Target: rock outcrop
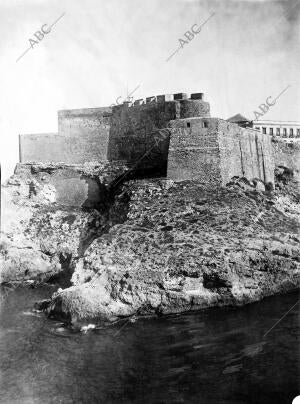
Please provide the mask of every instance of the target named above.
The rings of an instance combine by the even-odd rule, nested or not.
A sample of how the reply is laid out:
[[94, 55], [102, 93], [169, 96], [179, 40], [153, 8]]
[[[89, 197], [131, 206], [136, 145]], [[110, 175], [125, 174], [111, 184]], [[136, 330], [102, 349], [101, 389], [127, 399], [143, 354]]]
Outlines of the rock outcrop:
[[48, 309], [51, 315], [64, 317], [75, 325], [93, 321], [100, 322], [112, 321], [118, 318], [139, 315], [175, 313], [215, 306], [240, 305], [258, 300], [266, 296], [298, 288], [300, 283], [299, 205], [296, 197], [283, 197], [278, 193], [262, 193], [254, 189], [246, 191], [236, 183], [222, 189], [203, 189], [200, 184], [188, 182], [179, 184], [155, 180], [127, 184], [131, 195], [126, 223], [113, 226], [108, 233], [94, 240], [85, 253], [77, 262], [72, 278], [73, 286], [55, 294]]
[[[216, 306], [240, 305], [258, 300], [266, 296], [295, 289], [300, 286], [300, 246], [299, 231], [300, 227], [299, 190], [291, 172], [282, 167], [276, 171], [277, 191], [266, 190], [257, 182], [250, 183], [242, 179], [233, 179], [226, 187], [208, 189], [195, 180], [178, 183], [163, 179], [129, 181], [114, 188], [114, 194], [102, 209], [63, 209], [52, 202], [51, 189], [43, 187], [34, 197], [50, 201], [46, 204], [30, 201], [18, 222], [17, 233], [7, 235], [8, 245], [2, 244], [2, 279], [28, 279], [34, 277], [49, 279], [65, 270], [69, 271], [71, 285], [55, 293], [46, 310], [50, 316], [63, 318], [78, 327], [92, 322], [104, 323], [131, 316], [176, 313]], [[25, 271], [23, 251], [16, 254], [21, 245], [26, 252], [27, 267]], [[6, 189], [19, 189], [24, 186], [11, 183]], [[11, 208], [16, 210], [16, 200]]]
[[[17, 166], [15, 173], [2, 188], [2, 225], [0, 249], [0, 283], [13, 282], [21, 282], [25, 280], [46, 281], [60, 275], [66, 275], [70, 279], [74, 261], [80, 257], [93, 239], [99, 237], [115, 221], [124, 220], [126, 216], [126, 209], [112, 215], [112, 220], [110, 213], [114, 208], [113, 200], [116, 199], [116, 205], [122, 204], [122, 196], [110, 194], [109, 185], [128, 169], [120, 165], [112, 167], [108, 164], [88, 164], [72, 167], [61, 164], [21, 164]], [[92, 179], [99, 184], [99, 197], [93, 207], [86, 207], [84, 203], [83, 188], [75, 189], [73, 193], [67, 188], [69, 184], [68, 180], [76, 178], [79, 182], [81, 177]], [[89, 201], [88, 197], [89, 189], [87, 188], [86, 200]], [[78, 200], [83, 202], [80, 206]]]

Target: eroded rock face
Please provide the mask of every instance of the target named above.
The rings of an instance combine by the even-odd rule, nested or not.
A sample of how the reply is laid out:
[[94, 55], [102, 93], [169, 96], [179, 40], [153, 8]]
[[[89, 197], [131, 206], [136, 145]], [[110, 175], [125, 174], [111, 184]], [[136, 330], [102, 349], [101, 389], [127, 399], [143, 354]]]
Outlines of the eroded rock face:
[[[109, 183], [125, 171], [120, 165], [111, 169], [108, 163], [101, 165], [88, 165], [70, 168], [59, 164], [45, 165], [19, 165], [14, 176], [9, 179], [5, 186], [2, 186], [2, 227], [0, 249], [0, 283], [11, 282], [20, 282], [30, 279], [40, 282], [50, 279], [65, 271], [72, 271], [75, 262], [84, 252], [93, 239], [99, 237], [115, 221], [122, 220], [123, 213], [115, 214], [110, 219], [110, 209], [114, 209], [109, 190]], [[99, 184], [99, 188], [102, 192], [99, 199], [100, 201], [95, 208], [78, 207], [74, 199], [74, 206], [60, 204], [57, 195], [59, 187], [55, 186], [58, 177], [62, 186], [66, 170], [74, 176], [72, 172], [78, 173], [86, 178], [91, 178]], [[122, 197], [116, 196], [116, 200], [122, 204]]]
[[[22, 281], [32, 279], [39, 281], [58, 279], [63, 288], [53, 295], [52, 300], [43, 306], [50, 316], [61, 317], [78, 326], [91, 322], [110, 322], [117, 319], [131, 316], [175, 313], [214, 306], [239, 305], [258, 300], [269, 295], [295, 289], [300, 283], [300, 257], [299, 229], [300, 225], [299, 188], [291, 172], [281, 167], [276, 170], [276, 192], [266, 192], [261, 184], [234, 177], [225, 188], [204, 188], [200, 183], [189, 181], [178, 183], [168, 180], [142, 180], [130, 181], [122, 185], [122, 169], [110, 171], [108, 164], [99, 167], [78, 168], [83, 174], [97, 179], [102, 195], [96, 209], [74, 206], [62, 206], [57, 201], [55, 181], [51, 181], [57, 166], [33, 166], [28, 175], [28, 168], [20, 167], [17, 173], [2, 190], [3, 209], [2, 232], [0, 248], [0, 282]], [[61, 283], [60, 275], [68, 271], [69, 283]]]
[[129, 182], [130, 198], [127, 219], [124, 223], [115, 225], [105, 234], [93, 241], [83, 256], [77, 260], [72, 278], [74, 286], [56, 293], [48, 309], [49, 315], [62, 316], [76, 325], [92, 321], [104, 322], [135, 315], [175, 313], [214, 306], [239, 305], [258, 300], [266, 296], [298, 288], [300, 283], [299, 205], [294, 195], [259, 192], [255, 189], [243, 189], [234, 182], [226, 188], [206, 189], [196, 182], [175, 183], [165, 180]]

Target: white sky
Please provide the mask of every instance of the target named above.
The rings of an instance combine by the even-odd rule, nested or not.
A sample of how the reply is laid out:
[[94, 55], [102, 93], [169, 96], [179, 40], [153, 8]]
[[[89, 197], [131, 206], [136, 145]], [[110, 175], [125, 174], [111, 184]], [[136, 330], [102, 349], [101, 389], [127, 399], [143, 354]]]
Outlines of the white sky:
[[[18, 133], [57, 132], [57, 110], [64, 109], [107, 106], [119, 96], [125, 96], [127, 85], [129, 92], [140, 84], [139, 88], [134, 94], [136, 98], [175, 92], [204, 92], [206, 100], [210, 102], [212, 116], [226, 119], [239, 112], [251, 119], [255, 118], [253, 112], [270, 96], [276, 97], [285, 87], [291, 86], [262, 119], [300, 120], [299, 77], [300, 0], [261, 1], [227, 0], [17, 0], [0, 0], [0, 50], [1, 54], [0, 75], [0, 155], [3, 179], [11, 173], [18, 159]], [[216, 13], [202, 28], [201, 32], [166, 63], [167, 58], [179, 45], [179, 40], [192, 25], [204, 22], [212, 13]], [[30, 46], [29, 41], [43, 24], [51, 24], [64, 12], [66, 13], [47, 36], [16, 63], [17, 58]]]

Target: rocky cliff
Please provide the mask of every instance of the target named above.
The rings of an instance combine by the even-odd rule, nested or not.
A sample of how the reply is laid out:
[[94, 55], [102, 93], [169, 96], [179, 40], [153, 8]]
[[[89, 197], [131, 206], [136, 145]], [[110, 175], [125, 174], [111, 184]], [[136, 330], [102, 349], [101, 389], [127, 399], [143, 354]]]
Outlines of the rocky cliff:
[[[2, 280], [33, 278], [48, 278], [67, 270], [71, 286], [59, 290], [48, 304], [47, 311], [50, 316], [61, 317], [77, 326], [90, 322], [107, 322], [132, 316], [175, 313], [215, 306], [240, 305], [261, 299], [266, 296], [294, 289], [300, 285], [300, 247], [299, 230], [300, 226], [299, 191], [292, 172], [282, 167], [276, 171], [277, 188], [276, 192], [265, 192], [262, 184], [236, 178], [223, 188], [204, 188], [197, 181], [176, 183], [169, 180], [143, 180], [131, 181], [114, 188], [114, 195], [102, 209], [63, 209], [51, 204], [26, 207], [28, 216], [22, 213], [23, 223], [18, 222], [19, 236], [6, 236], [10, 245], [2, 246]], [[42, 187], [35, 197], [46, 198], [47, 191]], [[20, 251], [26, 251], [26, 265]], [[6, 190], [12, 189], [17, 185], [9, 184]]]
[[[70, 279], [74, 264], [94, 238], [98, 237], [117, 221], [123, 221], [126, 217], [126, 208], [119, 211], [114, 210], [118, 203], [122, 204], [122, 195], [110, 193], [109, 185], [117, 178], [121, 178], [126, 169], [123, 165], [96, 164], [88, 164], [77, 166], [71, 166], [56, 164], [21, 164], [16, 167], [15, 173], [2, 188], [2, 227], [0, 247], [0, 283], [13, 282], [21, 282], [25, 280], [33, 280], [39, 282], [51, 280], [57, 276]], [[97, 184], [97, 199], [90, 191], [90, 181]]]

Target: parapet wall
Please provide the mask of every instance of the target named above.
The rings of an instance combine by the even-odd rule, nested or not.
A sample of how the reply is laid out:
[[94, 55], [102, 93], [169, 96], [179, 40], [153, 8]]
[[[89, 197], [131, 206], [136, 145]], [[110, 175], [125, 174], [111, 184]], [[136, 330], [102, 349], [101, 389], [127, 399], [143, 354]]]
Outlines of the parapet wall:
[[67, 164], [81, 164], [87, 162], [107, 160], [107, 152], [109, 136], [108, 131], [100, 136], [97, 134], [87, 134], [83, 137], [77, 136], [63, 136], [59, 134], [44, 134], [20, 135], [19, 143], [20, 153], [20, 163], [39, 162], [50, 163], [63, 162]]
[[110, 124], [110, 116], [112, 111], [110, 107], [103, 107], [101, 108], [88, 108], [84, 109], [64, 110], [58, 111], [58, 134], [65, 136], [79, 136], [81, 137], [89, 135], [94, 135], [107, 137], [109, 132]]
[[60, 162], [64, 162], [68, 164], [80, 164], [88, 162], [108, 160], [107, 159], [110, 125], [111, 108], [107, 107], [95, 108], [68, 110], [58, 111], [58, 133], [32, 134], [20, 135], [19, 139], [20, 157], [19, 161], [23, 163], [32, 162], [52, 163]]

